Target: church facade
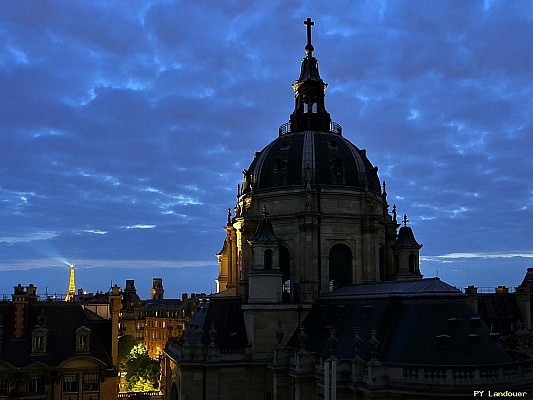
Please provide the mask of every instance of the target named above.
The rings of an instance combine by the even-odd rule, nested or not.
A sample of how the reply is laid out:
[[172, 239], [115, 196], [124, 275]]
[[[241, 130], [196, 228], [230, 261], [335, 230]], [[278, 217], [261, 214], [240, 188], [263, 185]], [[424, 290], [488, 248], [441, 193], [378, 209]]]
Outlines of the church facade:
[[219, 266], [216, 294], [201, 301], [181, 340], [168, 340], [164, 355], [163, 376], [167, 400], [216, 399], [409, 399], [472, 396], [474, 388], [521, 390], [528, 385], [532, 392], [533, 364], [530, 355], [509, 351], [500, 346], [496, 332], [491, 333], [469, 304], [467, 296], [436, 278], [423, 280], [419, 266], [420, 247], [406, 217], [399, 224], [395, 205], [391, 208], [387, 201], [386, 184], [378, 179], [378, 168], [369, 161], [365, 152], [347, 140], [341, 126], [333, 121], [325, 106], [326, 83], [321, 79], [311, 39], [312, 21], [308, 18], [304, 23], [307, 27], [307, 42], [299, 76], [294, 84], [295, 108], [287, 123], [278, 128], [278, 136], [254, 157], [239, 186], [234, 212], [228, 211], [225, 242], [217, 255]]

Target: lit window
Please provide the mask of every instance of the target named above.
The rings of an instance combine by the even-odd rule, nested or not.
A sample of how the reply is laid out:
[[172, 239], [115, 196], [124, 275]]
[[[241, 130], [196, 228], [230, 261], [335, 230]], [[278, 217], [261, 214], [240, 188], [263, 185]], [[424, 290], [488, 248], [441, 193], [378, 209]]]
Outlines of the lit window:
[[62, 381], [62, 392], [67, 393], [76, 393], [80, 390], [79, 389], [78, 375], [72, 374], [68, 374], [70, 375], [64, 375]]
[[99, 374], [95, 373], [91, 374], [84, 374], [83, 379], [83, 388], [84, 392], [95, 391], [99, 391], [100, 387], [100, 379]]

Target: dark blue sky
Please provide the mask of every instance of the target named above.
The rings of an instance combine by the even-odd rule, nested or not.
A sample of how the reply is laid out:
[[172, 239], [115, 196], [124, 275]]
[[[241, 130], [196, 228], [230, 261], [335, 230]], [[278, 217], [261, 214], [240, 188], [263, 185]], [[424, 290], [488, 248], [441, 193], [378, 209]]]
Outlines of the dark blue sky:
[[163, 276], [168, 296], [176, 296], [182, 291], [211, 291], [216, 273], [216, 252], [222, 248], [227, 207], [234, 206], [237, 185], [256, 152], [273, 140], [293, 109], [293, 83], [298, 76], [306, 39], [303, 21], [309, 15], [315, 20], [313, 40], [323, 79], [329, 84], [325, 105], [348, 139], [363, 149], [388, 184], [389, 202], [397, 204], [399, 214], [407, 213], [418, 241], [423, 243], [421, 266], [426, 277], [438, 275], [453, 285], [517, 285], [533, 262], [533, 96], [532, 83], [533, 3], [529, 1], [309, 1], [299, 5], [276, 1], [127, 1], [3, 1], [0, 14], [0, 293], [11, 293], [13, 285], [35, 283], [41, 291], [66, 292], [69, 270], [60, 260], [73, 261], [77, 268], [77, 285], [91, 291], [106, 290], [111, 280], [123, 286], [125, 278], [135, 278], [142, 296], [147, 296], [152, 277]]

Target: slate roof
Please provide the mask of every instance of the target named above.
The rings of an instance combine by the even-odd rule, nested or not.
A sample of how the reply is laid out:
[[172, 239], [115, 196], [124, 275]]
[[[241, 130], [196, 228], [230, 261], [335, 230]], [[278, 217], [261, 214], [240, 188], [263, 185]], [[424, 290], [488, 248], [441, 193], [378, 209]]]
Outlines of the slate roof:
[[[17, 367], [23, 367], [37, 361], [50, 366], [56, 366], [68, 358], [80, 355], [89, 355], [102, 361], [109, 368], [113, 368], [111, 357], [111, 321], [100, 318], [92, 312], [84, 309], [79, 303], [55, 302], [39, 302], [29, 306], [26, 334], [20, 339], [14, 338], [12, 328], [14, 313], [11, 302], [0, 303], [0, 313], [2, 317], [3, 333], [3, 341], [0, 352], [0, 360], [6, 361]], [[32, 337], [31, 332], [36, 328], [37, 318], [43, 309], [47, 318], [46, 327], [48, 329], [47, 352], [45, 356], [32, 356]], [[75, 353], [76, 330], [84, 325], [91, 330], [90, 336], [89, 353]]]
[[[328, 340], [331, 326], [335, 329], [335, 336], [338, 342], [334, 356], [340, 359], [350, 359], [354, 357], [353, 339], [355, 328], [359, 328], [364, 341], [360, 353], [361, 358], [369, 360], [371, 356], [368, 344], [372, 328], [377, 330], [376, 336], [380, 343], [377, 359], [381, 362], [396, 364], [441, 365], [473, 365], [496, 364], [513, 362], [515, 358], [512, 354], [504, 350], [497, 342], [498, 336], [490, 334], [489, 329], [480, 319], [470, 305], [466, 296], [458, 290], [436, 278], [409, 281], [387, 282], [353, 285], [341, 288], [321, 297], [303, 322], [307, 336], [306, 350], [325, 356], [329, 355]], [[299, 348], [297, 330], [288, 342], [289, 347]]]
[[280, 240], [276, 236], [271, 222], [265, 215], [259, 222], [256, 231], [254, 235], [250, 240], [250, 242], [277, 242]]
[[222, 348], [226, 347], [235, 348], [243, 347], [247, 345], [247, 337], [243, 314], [241, 308], [241, 300], [237, 297], [222, 297], [214, 298], [210, 297], [208, 301], [204, 301], [200, 302], [192, 318], [188, 328], [190, 340], [195, 344], [198, 340], [197, 336], [198, 327], [202, 325], [203, 334], [201, 340], [204, 345], [208, 345], [210, 341], [209, 331], [213, 325], [217, 332], [215, 338], [215, 343]]
[[370, 283], [346, 285], [334, 291], [322, 295], [321, 299], [325, 301], [332, 299], [350, 298], [351, 299], [359, 297], [388, 297], [401, 296], [405, 297], [438, 296], [458, 296], [463, 298], [467, 298], [460, 290], [446, 283], [436, 277], [432, 278], [398, 281], [374, 282]]
[[504, 335], [512, 334], [512, 326], [519, 321], [524, 321], [524, 318], [521, 313], [517, 303], [515, 293], [492, 293], [490, 294], [477, 294], [477, 304], [479, 316], [486, 322], [488, 326], [493, 325], [494, 330]]
[[405, 226], [400, 228], [397, 239], [393, 247], [414, 247], [418, 249], [422, 247], [416, 240], [413, 232], [411, 227]]
[[[310, 175], [311, 184], [318, 185], [342, 185], [342, 186], [369, 190], [377, 194], [381, 194], [381, 187], [376, 168], [369, 161], [364, 150], [359, 149], [343, 136], [332, 132], [305, 131], [291, 133], [280, 136], [258, 153], [249, 167], [248, 172], [253, 178], [253, 183], [248, 178], [243, 185], [243, 194], [254, 191], [285, 186], [305, 186], [307, 173]], [[337, 177], [337, 171], [343, 176], [340, 182]]]

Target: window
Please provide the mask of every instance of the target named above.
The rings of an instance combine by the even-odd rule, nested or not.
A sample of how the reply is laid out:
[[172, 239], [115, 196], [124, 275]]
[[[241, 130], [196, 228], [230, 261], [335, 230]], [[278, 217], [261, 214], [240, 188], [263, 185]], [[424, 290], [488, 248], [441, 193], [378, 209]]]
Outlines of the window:
[[284, 246], [280, 246], [279, 261], [280, 268], [282, 275], [282, 280], [283, 284], [282, 291], [282, 298], [284, 302], [289, 302], [291, 297], [291, 282], [290, 259], [290, 253], [288, 249]]
[[37, 327], [32, 333], [32, 355], [45, 355], [47, 348], [47, 337], [48, 329], [43, 327]]
[[8, 395], [9, 393], [9, 383], [8, 379], [2, 379], [4, 378], [0, 379], [0, 395]]
[[264, 251], [264, 268], [267, 270], [271, 270], [272, 268], [272, 261], [273, 253], [271, 249], [268, 249]]
[[74, 349], [78, 352], [85, 352], [89, 351], [89, 347], [90, 329], [84, 326], [82, 326], [76, 330], [76, 349]]
[[414, 254], [410, 254], [409, 257], [409, 272], [414, 273], [416, 269], [416, 257]]
[[329, 253], [329, 289], [332, 290], [341, 286], [353, 283], [352, 282], [352, 256], [350, 248], [343, 244], [337, 244], [332, 247]]
[[39, 394], [45, 392], [44, 387], [44, 379], [42, 378], [30, 378], [29, 381], [28, 389], [29, 393]]
[[84, 392], [93, 391], [99, 391], [100, 387], [99, 382], [100, 384], [100, 378], [99, 374], [95, 373], [91, 374], [84, 374], [83, 381], [83, 388]]
[[65, 375], [63, 376], [62, 385], [62, 392], [67, 393], [76, 393], [80, 390], [79, 389], [78, 375], [74, 374], [68, 374], [70, 375]]

